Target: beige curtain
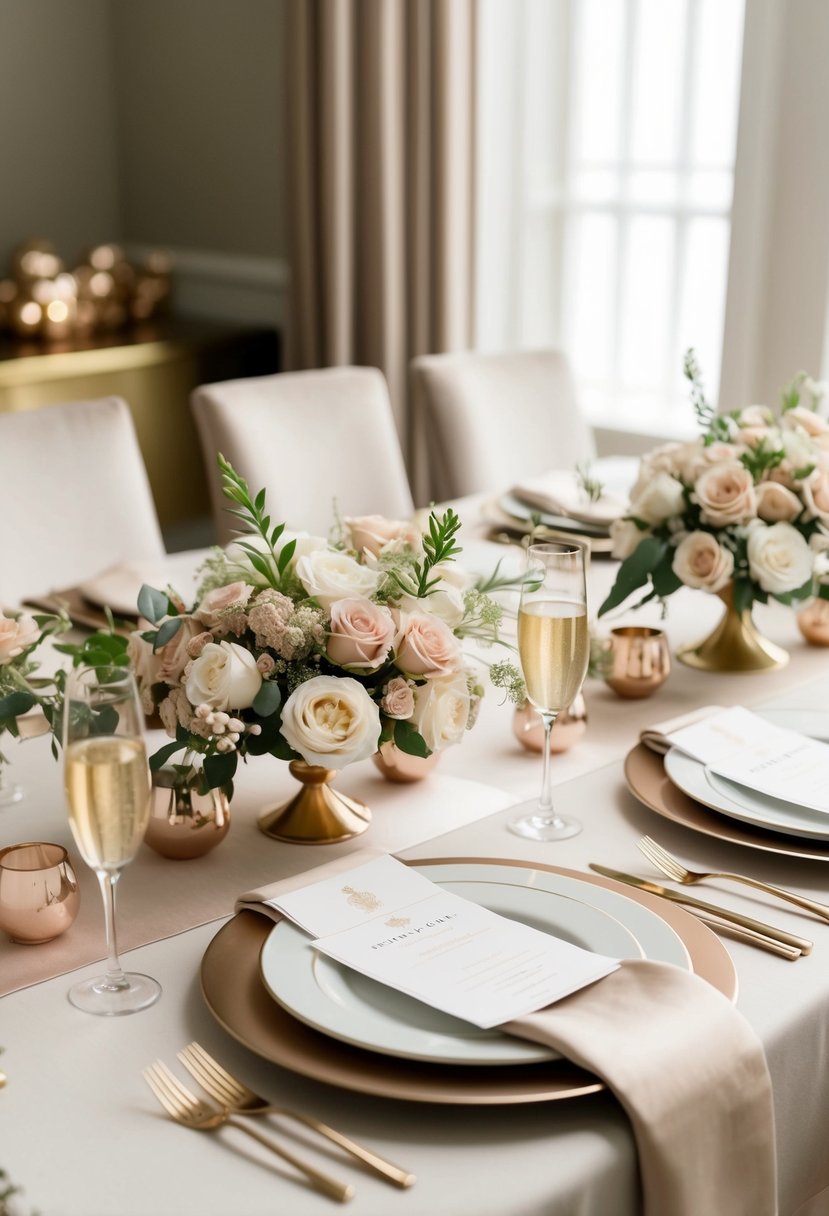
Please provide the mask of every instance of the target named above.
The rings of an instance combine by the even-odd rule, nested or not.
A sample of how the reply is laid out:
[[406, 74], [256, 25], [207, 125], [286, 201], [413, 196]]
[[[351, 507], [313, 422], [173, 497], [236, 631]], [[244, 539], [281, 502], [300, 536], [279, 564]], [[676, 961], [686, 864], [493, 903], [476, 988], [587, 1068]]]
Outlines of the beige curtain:
[[418, 503], [428, 501], [429, 491], [416, 424], [406, 413], [406, 366], [413, 355], [467, 348], [472, 338], [474, 87], [474, 0], [291, 0], [288, 51], [290, 126], [289, 190], [291, 198], [292, 311], [288, 337], [288, 361], [295, 368], [361, 363], [380, 367], [386, 375]]

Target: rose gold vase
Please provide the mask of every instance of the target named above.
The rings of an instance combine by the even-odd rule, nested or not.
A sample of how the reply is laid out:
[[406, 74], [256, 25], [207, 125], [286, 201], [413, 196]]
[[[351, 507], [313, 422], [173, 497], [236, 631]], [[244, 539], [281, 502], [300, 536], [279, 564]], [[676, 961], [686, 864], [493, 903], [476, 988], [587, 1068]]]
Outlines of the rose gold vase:
[[425, 779], [437, 765], [440, 753], [435, 751], [427, 757], [418, 757], [405, 752], [398, 748], [392, 740], [382, 744], [379, 750], [372, 757], [373, 762], [386, 780], [393, 783], [414, 783]]
[[728, 672], [748, 672], [769, 670], [784, 666], [790, 660], [787, 652], [761, 635], [754, 624], [750, 608], [738, 613], [734, 605], [732, 583], [717, 593], [725, 605], [725, 613], [715, 630], [701, 642], [678, 651], [677, 658], [686, 665], [705, 671]]
[[348, 797], [330, 788], [329, 784], [336, 775], [336, 771], [319, 766], [312, 766], [299, 759], [289, 763], [290, 772], [301, 784], [300, 792], [283, 804], [265, 811], [258, 820], [259, 829], [270, 838], [290, 843], [305, 844], [320, 844], [337, 843], [353, 838], [366, 830], [371, 820], [371, 812], [362, 802]]
[[797, 616], [797, 623], [801, 633], [808, 643], [815, 646], [829, 646], [829, 601], [820, 598], [816, 598], [803, 607]]
[[54, 939], [69, 928], [77, 915], [80, 903], [79, 888], [65, 849], [60, 845], [43, 842], [29, 842], [0, 849], [0, 929], [6, 932], [12, 941], [24, 944], [40, 944]]
[[219, 787], [202, 794], [191, 786], [182, 786], [175, 783], [177, 775], [166, 770], [153, 773], [153, 788], [151, 813], [144, 839], [146, 844], [162, 856], [172, 859], [193, 859], [204, 855], [220, 844], [227, 834], [230, 824], [229, 798], [225, 790]]
[[[578, 742], [586, 732], [588, 719], [584, 696], [580, 693], [574, 700], [570, 707], [559, 714], [551, 729], [550, 748], [551, 754], [559, 754], [568, 750]], [[516, 707], [513, 716], [513, 731], [520, 744], [529, 751], [541, 753], [544, 747], [544, 728], [540, 713], [528, 702]]]
[[667, 638], [662, 630], [644, 626], [623, 626], [611, 630], [610, 660], [610, 670], [605, 676], [606, 683], [620, 698], [639, 699], [650, 696], [662, 685], [669, 675], [671, 666], [670, 653]]

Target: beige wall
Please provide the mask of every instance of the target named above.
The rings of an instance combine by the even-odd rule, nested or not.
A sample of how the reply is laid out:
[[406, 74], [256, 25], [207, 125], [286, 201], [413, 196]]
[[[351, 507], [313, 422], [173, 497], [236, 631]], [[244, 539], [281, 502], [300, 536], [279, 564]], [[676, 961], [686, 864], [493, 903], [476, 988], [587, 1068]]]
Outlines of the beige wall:
[[283, 198], [285, 127], [283, 80], [285, 0], [143, 0], [139, 3], [112, 0], [113, 42], [119, 137], [119, 174], [125, 241], [274, 257], [285, 254]]
[[87, 244], [117, 238], [120, 229], [116, 167], [116, 140], [110, 50], [110, 3], [105, 0], [0, 0], [0, 276], [6, 268], [13, 247], [28, 236], [50, 236], [66, 258], [73, 261]]
[[285, 256], [284, 191], [285, 160], [284, 35], [286, 0], [0, 0], [0, 278], [15, 245], [32, 234], [51, 237], [70, 262], [89, 244], [107, 240], [180, 247], [213, 253], [279, 258]]

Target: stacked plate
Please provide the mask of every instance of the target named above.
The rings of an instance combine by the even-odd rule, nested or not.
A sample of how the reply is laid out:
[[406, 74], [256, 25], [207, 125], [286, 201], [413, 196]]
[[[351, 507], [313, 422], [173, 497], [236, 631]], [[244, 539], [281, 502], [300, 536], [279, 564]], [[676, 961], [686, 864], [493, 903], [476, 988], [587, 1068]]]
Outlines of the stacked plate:
[[[493, 1104], [552, 1100], [601, 1089], [597, 1079], [575, 1068], [548, 1048], [492, 1030], [485, 1031], [447, 1015], [342, 966], [315, 951], [308, 936], [286, 921], [277, 925], [253, 912], [243, 912], [226, 925], [210, 945], [202, 965], [202, 987], [210, 1009], [227, 1030], [255, 1052], [292, 1070], [351, 1089], [412, 1100], [473, 1104]], [[611, 881], [546, 866], [469, 859], [415, 863], [420, 871], [444, 888], [504, 915], [594, 951], [622, 958], [647, 958], [670, 963], [703, 975], [731, 998], [737, 988], [730, 958], [716, 936], [681, 910]]]
[[[705, 834], [766, 851], [813, 859], [829, 860], [829, 817], [818, 811], [756, 792], [722, 777], [677, 749], [671, 749], [663, 758], [640, 744], [626, 758], [625, 773], [628, 786], [637, 798], [659, 814]], [[829, 713], [822, 711], [768, 710], [761, 713], [776, 724], [825, 741], [829, 741]]]

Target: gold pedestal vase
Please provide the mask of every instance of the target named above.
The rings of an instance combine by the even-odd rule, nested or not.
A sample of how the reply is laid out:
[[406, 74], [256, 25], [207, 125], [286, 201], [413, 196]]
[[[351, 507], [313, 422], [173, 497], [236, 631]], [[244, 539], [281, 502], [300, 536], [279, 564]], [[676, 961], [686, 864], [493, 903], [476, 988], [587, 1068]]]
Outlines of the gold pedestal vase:
[[739, 613], [734, 604], [733, 585], [730, 584], [717, 593], [725, 605], [725, 614], [713, 632], [701, 642], [678, 651], [677, 658], [686, 665], [699, 670], [714, 672], [743, 672], [766, 671], [784, 666], [790, 658], [786, 651], [759, 633], [752, 619], [751, 608]]
[[299, 759], [289, 763], [290, 772], [301, 784], [301, 789], [295, 796], [277, 807], [267, 810], [259, 817], [258, 826], [263, 833], [273, 839], [290, 843], [305, 844], [325, 844], [342, 842], [363, 833], [371, 822], [371, 811], [362, 802], [348, 797], [331, 788], [329, 784], [336, 775], [336, 770], [310, 765]]

